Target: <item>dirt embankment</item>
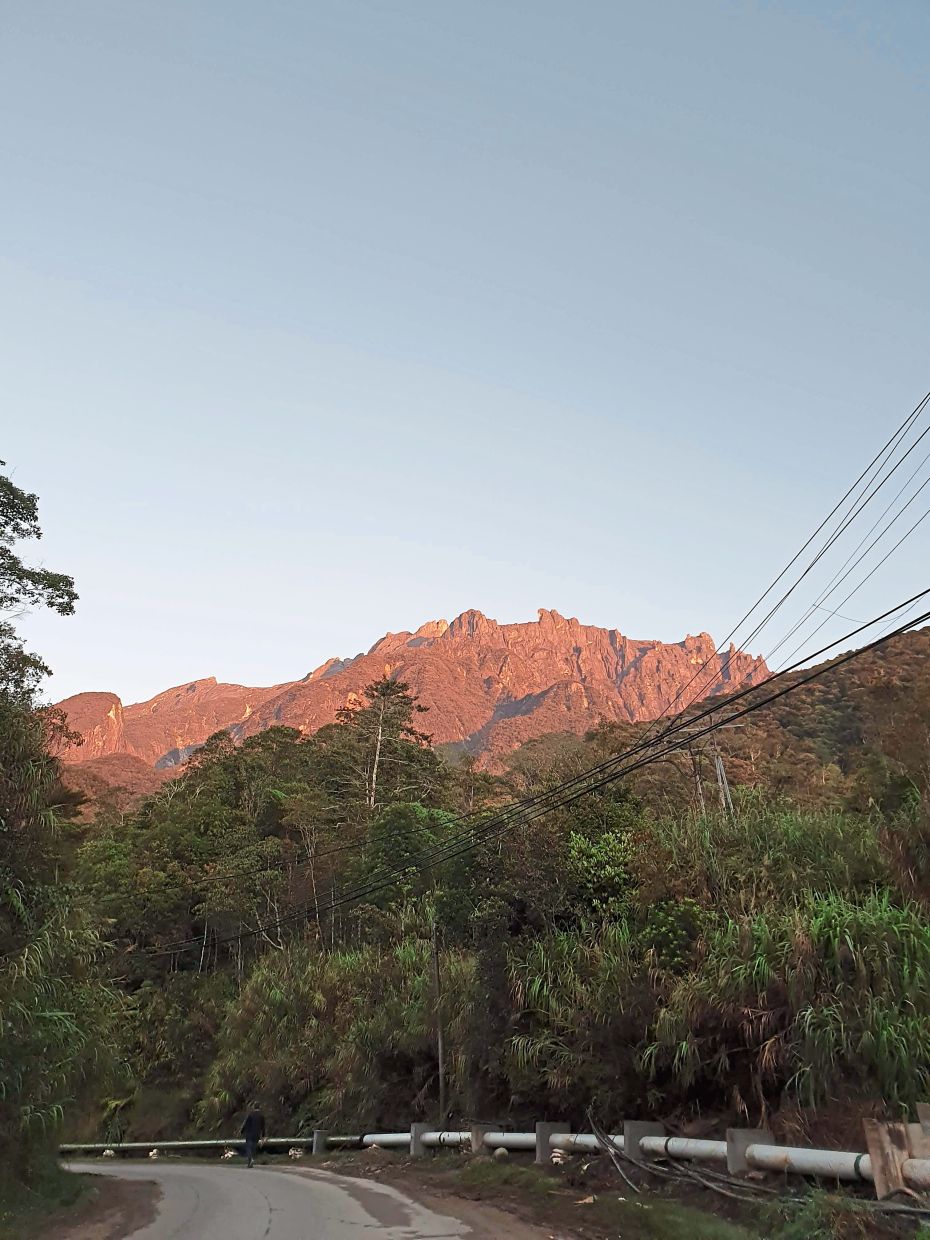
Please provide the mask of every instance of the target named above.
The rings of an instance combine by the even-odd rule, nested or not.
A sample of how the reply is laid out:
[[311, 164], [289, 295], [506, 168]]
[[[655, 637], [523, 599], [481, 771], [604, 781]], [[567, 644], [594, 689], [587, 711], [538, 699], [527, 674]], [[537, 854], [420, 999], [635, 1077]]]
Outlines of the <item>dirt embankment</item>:
[[76, 1204], [50, 1215], [39, 1229], [32, 1233], [31, 1240], [122, 1240], [155, 1220], [161, 1190], [153, 1183], [120, 1181], [91, 1175], [80, 1177], [87, 1182], [87, 1191]]

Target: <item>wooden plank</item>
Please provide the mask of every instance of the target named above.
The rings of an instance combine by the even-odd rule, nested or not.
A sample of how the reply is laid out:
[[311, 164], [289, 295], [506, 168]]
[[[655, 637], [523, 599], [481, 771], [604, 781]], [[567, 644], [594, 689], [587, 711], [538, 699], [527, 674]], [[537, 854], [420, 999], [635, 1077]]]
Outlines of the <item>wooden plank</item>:
[[873, 1179], [877, 1197], [881, 1200], [897, 1193], [907, 1192], [903, 1176], [903, 1165], [909, 1156], [907, 1124], [899, 1123], [886, 1123], [866, 1118], [863, 1123], [867, 1147], [871, 1162]]

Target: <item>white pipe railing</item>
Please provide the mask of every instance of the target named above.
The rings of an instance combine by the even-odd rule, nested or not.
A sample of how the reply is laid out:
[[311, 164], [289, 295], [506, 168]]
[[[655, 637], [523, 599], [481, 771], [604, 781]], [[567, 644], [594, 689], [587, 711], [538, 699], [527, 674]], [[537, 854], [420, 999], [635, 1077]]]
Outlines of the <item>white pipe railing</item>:
[[745, 1154], [747, 1163], [756, 1169], [818, 1176], [847, 1181], [872, 1180], [871, 1163], [868, 1154], [825, 1150], [775, 1146], [758, 1143], [749, 1145]]
[[408, 1129], [406, 1132], [394, 1133], [366, 1134], [362, 1136], [360, 1144], [364, 1147], [371, 1147], [376, 1146], [383, 1149], [400, 1148], [410, 1149], [411, 1141], [411, 1134]]
[[493, 1132], [488, 1132], [483, 1135], [483, 1140], [486, 1147], [494, 1149], [501, 1148], [509, 1150], [535, 1150], [536, 1146], [535, 1133]]
[[671, 1158], [701, 1161], [727, 1161], [727, 1141], [704, 1140], [687, 1138], [648, 1136], [640, 1139], [640, 1153], [655, 1156], [665, 1155]]
[[[61, 1143], [58, 1151], [62, 1154], [89, 1153], [101, 1153], [109, 1149], [126, 1152], [161, 1150], [210, 1149], [245, 1148], [245, 1138], [237, 1137], [222, 1139], [196, 1139], [172, 1141], [159, 1140], [119, 1142], [83, 1142]], [[366, 1138], [360, 1135], [327, 1135], [327, 1144], [331, 1147], [360, 1147], [364, 1144], [376, 1144], [375, 1138]], [[263, 1143], [264, 1147], [312, 1147], [314, 1140], [312, 1136], [264, 1138]], [[409, 1132], [404, 1135], [404, 1144], [409, 1145], [410, 1137]]]
[[[591, 1134], [553, 1134], [549, 1140], [550, 1148], [569, 1153], [598, 1153], [602, 1148], [597, 1138]], [[624, 1144], [623, 1137], [615, 1134], [611, 1139], [622, 1149]]]
[[[744, 1147], [745, 1166], [754, 1170], [810, 1176], [842, 1181], [874, 1181], [870, 1155], [865, 1153], [783, 1146], [756, 1142]], [[728, 1141], [647, 1135], [640, 1138], [635, 1154], [646, 1158], [665, 1157], [674, 1159], [728, 1163]], [[131, 1153], [154, 1149], [169, 1151], [244, 1148], [244, 1141], [238, 1137], [230, 1139], [197, 1139], [177, 1141], [65, 1143], [59, 1147], [61, 1155], [98, 1154], [108, 1150]], [[317, 1134], [327, 1148], [354, 1148], [412, 1149], [411, 1131], [346, 1135]], [[480, 1138], [486, 1148], [519, 1151], [537, 1151], [537, 1134], [532, 1132], [484, 1131]], [[559, 1132], [549, 1135], [548, 1148], [571, 1152], [596, 1153], [602, 1148], [594, 1134]], [[419, 1141], [426, 1148], [458, 1148], [472, 1144], [472, 1130], [440, 1130], [420, 1132]], [[930, 1159], [910, 1158], [902, 1164], [902, 1177], [911, 1188], [930, 1190]], [[313, 1147], [314, 1137], [278, 1137], [264, 1139], [265, 1148]], [[616, 1134], [610, 1138], [620, 1150], [624, 1150], [624, 1137]]]

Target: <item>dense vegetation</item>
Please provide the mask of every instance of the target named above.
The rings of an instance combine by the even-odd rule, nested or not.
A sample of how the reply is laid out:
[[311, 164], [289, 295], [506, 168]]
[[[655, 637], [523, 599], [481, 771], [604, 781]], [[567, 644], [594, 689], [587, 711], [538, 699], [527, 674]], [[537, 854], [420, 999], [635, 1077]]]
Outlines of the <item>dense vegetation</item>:
[[[438, 1116], [437, 1017], [442, 1023], [447, 1056], [448, 1117], [479, 1116], [513, 1122], [552, 1113], [582, 1124], [589, 1106], [605, 1115], [718, 1113], [769, 1120], [788, 1104], [810, 1106], [857, 1099], [895, 1109], [926, 1095], [930, 1074], [930, 936], [926, 923], [930, 838], [925, 812], [927, 729], [919, 677], [926, 677], [926, 634], [917, 634], [892, 652], [826, 678], [726, 738], [735, 813], [712, 809], [716, 786], [707, 781], [701, 811], [690, 761], [674, 758], [441, 864], [404, 867], [460, 833], [462, 813], [484, 813], [580, 771], [632, 739], [635, 730], [607, 727], [586, 738], [546, 738], [519, 751], [503, 776], [448, 764], [431, 749], [409, 688], [387, 678], [369, 687], [366, 702], [311, 738], [278, 727], [235, 746], [224, 736], [213, 737], [179, 778], [130, 817], [111, 815], [84, 829], [76, 873], [116, 944], [109, 967], [130, 1011], [124, 1088], [109, 1104], [111, 1131], [165, 1132], [186, 1125], [220, 1129], [248, 1098], [257, 1095], [282, 1129], [327, 1125], [374, 1128]], [[442, 999], [437, 1007], [431, 948], [436, 927]]]
[[[107, 1051], [115, 1046], [114, 1015], [118, 999], [105, 982], [100, 966], [104, 946], [97, 921], [65, 877], [67, 847], [62, 834], [62, 808], [67, 802], [51, 752], [61, 735], [61, 721], [50, 711], [36, 708], [35, 689], [46, 669], [39, 658], [22, 647], [8, 618], [0, 621], [0, 1201], [48, 1177], [53, 1160], [55, 1132], [66, 1107], [79, 1097], [93, 1074], [96, 1088], [106, 1077]], [[27, 606], [46, 605], [65, 615], [74, 610], [75, 590], [69, 578], [24, 564], [15, 550], [19, 540], [39, 537], [36, 500], [0, 474], [0, 617], [9, 617]]]
[[[609, 1123], [637, 1114], [778, 1119], [793, 1107], [850, 1104], [899, 1110], [930, 1089], [930, 825], [926, 812], [930, 760], [930, 633], [912, 634], [761, 712], [721, 739], [734, 809], [718, 808], [710, 756], [680, 754], [462, 852], [443, 853], [463, 827], [586, 769], [636, 739], [642, 729], [607, 726], [585, 738], [549, 737], [524, 747], [494, 776], [431, 747], [427, 720], [407, 686], [387, 677], [369, 686], [365, 700], [311, 737], [276, 727], [237, 745], [220, 733], [195, 754], [182, 774], [130, 814], [104, 809], [91, 823], [77, 823], [53, 756], [62, 723], [33, 700], [42, 663], [22, 649], [8, 625], [0, 631], [0, 1150], [7, 1174], [35, 1179], [64, 1113], [71, 1132], [158, 1136], [186, 1128], [226, 1131], [247, 1099], [257, 1096], [280, 1129], [396, 1127], [418, 1117], [520, 1123], [549, 1114], [582, 1124], [590, 1107]], [[1, 558], [3, 607], [44, 602], [67, 614], [75, 598], [69, 579], [27, 569], [13, 552], [17, 539], [38, 534], [34, 500], [3, 480]], [[441, 1103], [438, 1031], [445, 1045], [447, 1095]]]

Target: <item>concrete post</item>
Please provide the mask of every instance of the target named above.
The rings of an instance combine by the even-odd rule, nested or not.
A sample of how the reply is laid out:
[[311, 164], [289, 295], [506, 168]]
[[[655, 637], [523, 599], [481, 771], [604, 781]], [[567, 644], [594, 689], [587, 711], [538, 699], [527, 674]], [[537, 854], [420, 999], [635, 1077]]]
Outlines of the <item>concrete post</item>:
[[765, 1129], [730, 1128], [726, 1129], [727, 1156], [727, 1167], [730, 1174], [743, 1174], [751, 1169], [746, 1161], [746, 1152], [749, 1146], [753, 1144], [775, 1145], [771, 1132]]
[[640, 1141], [645, 1137], [666, 1137], [665, 1126], [661, 1123], [645, 1121], [624, 1121], [623, 1125], [624, 1147], [624, 1152], [635, 1160], [648, 1161], [657, 1157], [640, 1149]]
[[550, 1122], [545, 1121], [536, 1123], [535, 1128], [536, 1145], [535, 1160], [536, 1165], [549, 1165], [551, 1154], [550, 1137], [556, 1134], [567, 1133], [571, 1131], [568, 1125], [563, 1122]]
[[313, 1129], [313, 1136], [312, 1151], [313, 1155], [325, 1155], [327, 1151], [327, 1145], [328, 1131], [320, 1129]]
[[410, 1136], [410, 1154], [412, 1158], [419, 1158], [424, 1156], [426, 1151], [422, 1139], [423, 1136], [426, 1132], [434, 1130], [434, 1126], [428, 1123], [411, 1123]]
[[478, 1154], [486, 1152], [486, 1147], [484, 1139], [486, 1133], [494, 1130], [494, 1126], [490, 1124], [477, 1122], [470, 1125], [470, 1148], [472, 1154]]

